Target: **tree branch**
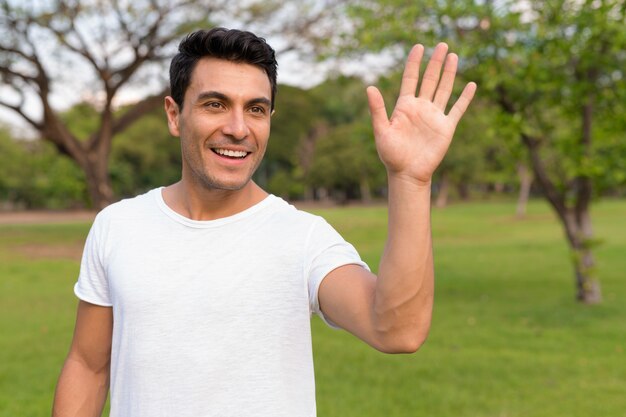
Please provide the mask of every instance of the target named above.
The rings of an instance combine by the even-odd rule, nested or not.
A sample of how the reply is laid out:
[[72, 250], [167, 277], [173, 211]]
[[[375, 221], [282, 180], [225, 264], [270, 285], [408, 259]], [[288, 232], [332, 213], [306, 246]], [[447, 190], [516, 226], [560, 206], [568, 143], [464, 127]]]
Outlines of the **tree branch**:
[[526, 133], [521, 133], [521, 137], [522, 141], [529, 151], [531, 159], [531, 165], [536, 179], [543, 191], [546, 197], [560, 215], [565, 213], [566, 209], [565, 198], [564, 194], [559, 192], [552, 181], [549, 178], [547, 170], [539, 153], [540, 139], [532, 137]]
[[114, 81], [113, 85], [111, 85], [111, 93], [113, 94], [125, 83], [129, 80], [132, 76], [141, 66], [145, 62], [151, 58], [147, 55], [136, 55], [134, 60], [126, 66], [115, 71], [111, 75], [111, 77]]
[[27, 75], [13, 70], [9, 68], [4, 66], [0, 66], [0, 73], [7, 75], [11, 77], [15, 77], [20, 79], [27, 83], [37, 83], [37, 78], [32, 76]]
[[165, 96], [169, 93], [169, 87], [156, 94], [145, 98], [137, 103], [120, 117], [113, 125], [113, 130], [112, 128], [113, 136], [123, 131], [147, 113], [161, 105]]
[[36, 121], [26, 114], [23, 110], [20, 105], [14, 105], [0, 100], [0, 106], [7, 108], [15, 112], [20, 115], [23, 119], [36, 129], [36, 130], [41, 131], [43, 127], [42, 123]]
[[[49, 27], [47, 28], [54, 33], [59, 43], [63, 45], [68, 48], [68, 50], [77, 54], [86, 59], [101, 77], [102, 79], [104, 72], [94, 57], [88, 50], [85, 43], [80, 34], [76, 31], [72, 22], [71, 26], [72, 30], [68, 30], [62, 31]], [[67, 38], [70, 33], [76, 36], [81, 44], [81, 47], [78, 47], [70, 43]]]
[[0, 50], [1, 52], [12, 53], [18, 55], [24, 59], [32, 63], [35, 63], [35, 59], [33, 56], [29, 55], [23, 51], [12, 47], [0, 44]]
[[[588, 173], [583, 173], [576, 176], [575, 180], [577, 189], [577, 196], [575, 204], [575, 208], [577, 221], [581, 220], [582, 216], [587, 210], [591, 201], [592, 193], [592, 181]], [[591, 148], [593, 108], [592, 100], [591, 96], [587, 103], [583, 106], [581, 114], [582, 122], [582, 134], [580, 140], [584, 158], [590, 157]]]
[[117, 17], [117, 19], [128, 43], [128, 44], [133, 45], [132, 32], [128, 26], [125, 20], [121, 9], [118, 0], [112, 0], [111, 2], [113, 10]]

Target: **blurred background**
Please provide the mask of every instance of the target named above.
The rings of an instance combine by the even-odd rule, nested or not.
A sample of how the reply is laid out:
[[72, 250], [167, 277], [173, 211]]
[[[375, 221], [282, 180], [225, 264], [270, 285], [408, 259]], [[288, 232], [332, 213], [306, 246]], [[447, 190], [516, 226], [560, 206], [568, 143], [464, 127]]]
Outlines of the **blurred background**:
[[372, 83], [382, 90], [390, 112], [398, 91], [404, 59], [412, 44], [423, 43], [428, 53], [441, 40], [460, 56], [456, 95], [468, 81], [478, 82], [478, 94], [457, 130], [453, 144], [433, 180], [433, 221], [438, 279], [436, 309], [431, 338], [419, 354], [408, 357], [389, 357], [372, 352], [345, 334], [331, 331], [314, 320], [319, 415], [548, 416], [626, 416], [625, 299], [626, 241], [626, 2], [614, 0], [344, 1], [340, 0], [266, 1], [176, 0], [0, 0], [0, 416], [47, 415], [55, 382], [71, 336], [75, 303], [71, 291], [91, 214], [52, 222], [43, 217], [33, 223], [6, 214], [36, 210], [92, 213], [117, 200], [178, 181], [181, 163], [179, 141], [169, 135], [162, 105], [167, 94], [169, 61], [183, 35], [194, 29], [218, 26], [246, 29], [266, 38], [278, 53], [280, 83], [268, 151], [254, 179], [268, 191], [324, 216], [352, 242], [375, 270], [385, 237], [386, 177], [374, 145], [364, 88]]

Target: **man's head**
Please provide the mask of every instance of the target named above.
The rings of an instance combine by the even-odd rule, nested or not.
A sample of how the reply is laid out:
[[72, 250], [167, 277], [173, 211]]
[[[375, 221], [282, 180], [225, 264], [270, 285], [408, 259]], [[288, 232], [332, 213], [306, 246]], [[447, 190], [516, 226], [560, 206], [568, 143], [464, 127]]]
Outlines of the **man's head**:
[[233, 29], [229, 30], [224, 28], [216, 28], [209, 30], [200, 30], [192, 33], [185, 37], [179, 46], [179, 52], [172, 60], [170, 67], [170, 82], [171, 96], [182, 111], [185, 93], [190, 83], [193, 71], [200, 58], [211, 57], [239, 63], [249, 64], [260, 68], [267, 74], [271, 87], [271, 108], [274, 109], [277, 86], [277, 63], [274, 50], [266, 43], [265, 39], [258, 37], [250, 32]]
[[276, 86], [276, 64], [274, 52], [265, 41], [249, 32], [218, 28], [208, 31], [198, 31], [187, 36], [180, 44], [179, 53], [173, 59], [170, 70], [171, 96], [166, 97], [164, 102], [170, 133], [181, 139], [182, 177], [184, 182], [200, 190], [238, 191], [246, 187], [262, 159], [268, 143]]

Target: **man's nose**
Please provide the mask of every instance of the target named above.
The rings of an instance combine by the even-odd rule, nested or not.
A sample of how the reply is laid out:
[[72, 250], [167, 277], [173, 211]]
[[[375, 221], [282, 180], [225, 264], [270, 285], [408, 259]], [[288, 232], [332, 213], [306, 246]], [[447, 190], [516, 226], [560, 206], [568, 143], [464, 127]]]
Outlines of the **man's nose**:
[[246, 122], [245, 117], [243, 110], [237, 109], [232, 109], [229, 113], [223, 129], [223, 134], [230, 136], [234, 139], [239, 140], [245, 139], [249, 135], [250, 131], [248, 127]]

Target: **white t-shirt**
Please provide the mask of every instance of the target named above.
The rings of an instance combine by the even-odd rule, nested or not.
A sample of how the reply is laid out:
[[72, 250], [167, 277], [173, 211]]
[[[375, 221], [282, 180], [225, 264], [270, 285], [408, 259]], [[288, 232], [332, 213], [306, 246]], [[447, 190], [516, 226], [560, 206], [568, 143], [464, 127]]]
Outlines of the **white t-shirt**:
[[75, 293], [83, 301], [113, 308], [114, 322], [111, 361], [111, 417], [202, 417], [206, 416], [313, 417], [316, 413], [310, 322], [311, 313], [320, 314], [317, 294], [320, 283], [329, 272], [342, 265], [357, 264], [367, 268], [351, 245], [320, 217], [297, 210], [280, 198], [270, 195], [258, 204], [232, 216], [211, 221], [194, 221], [176, 213], [164, 203], [160, 188], [143, 195], [111, 205], [98, 214], [87, 239]]

